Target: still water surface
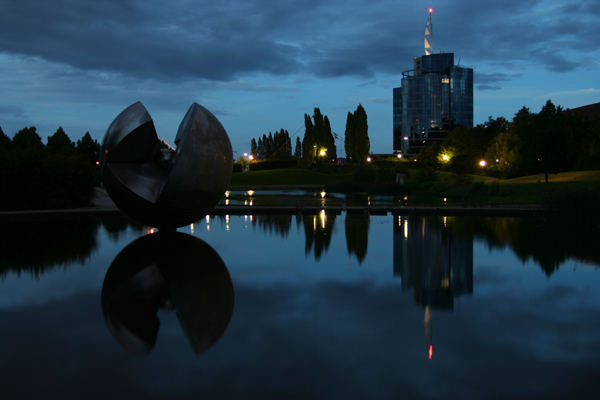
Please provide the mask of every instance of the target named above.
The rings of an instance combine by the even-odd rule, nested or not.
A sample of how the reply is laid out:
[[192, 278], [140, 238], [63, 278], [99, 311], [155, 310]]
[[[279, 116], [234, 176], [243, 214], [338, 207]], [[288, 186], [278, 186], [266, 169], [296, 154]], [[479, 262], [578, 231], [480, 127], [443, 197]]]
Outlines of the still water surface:
[[595, 398], [600, 389], [600, 252], [597, 246], [597, 225], [558, 221], [553, 217], [532, 219], [321, 215], [312, 216], [227, 216], [207, 218], [172, 235], [150, 234], [147, 229], [118, 218], [48, 221], [1, 225], [0, 300], [0, 398], [259, 398], [586, 398]]

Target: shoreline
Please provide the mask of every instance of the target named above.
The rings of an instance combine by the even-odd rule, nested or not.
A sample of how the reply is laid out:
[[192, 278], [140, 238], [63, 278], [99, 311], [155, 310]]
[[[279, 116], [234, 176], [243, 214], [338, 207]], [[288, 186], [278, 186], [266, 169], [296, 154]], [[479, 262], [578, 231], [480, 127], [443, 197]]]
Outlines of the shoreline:
[[[451, 216], [521, 216], [538, 215], [550, 212], [552, 210], [539, 206], [530, 206], [517, 205], [500, 207], [482, 206], [326, 206], [322, 207], [316, 206], [217, 206], [207, 215], [266, 215], [270, 214], [287, 215], [316, 215], [324, 210], [326, 214], [340, 215], [343, 211], [348, 214], [390, 215], [428, 215]], [[81, 217], [85, 216], [124, 215], [115, 205], [114, 207], [94, 207], [67, 209], [0, 211], [0, 222], [20, 220], [32, 218], [37, 219], [44, 217]]]

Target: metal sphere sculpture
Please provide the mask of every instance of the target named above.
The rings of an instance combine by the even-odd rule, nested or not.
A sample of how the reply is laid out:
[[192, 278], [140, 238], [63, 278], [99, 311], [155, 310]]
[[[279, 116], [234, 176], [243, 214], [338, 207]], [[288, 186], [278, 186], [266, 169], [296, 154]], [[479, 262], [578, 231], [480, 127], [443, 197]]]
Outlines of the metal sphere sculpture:
[[136, 102], [120, 113], [110, 125], [103, 139], [101, 159], [102, 178], [109, 196], [123, 212], [141, 223], [161, 229], [172, 229], [189, 224], [202, 218], [213, 209], [221, 198], [231, 179], [233, 161], [232, 148], [226, 132], [216, 117], [205, 108], [196, 103], [191, 105], [179, 126], [174, 142], [177, 149], [172, 148], [158, 138], [152, 119], [141, 102]]

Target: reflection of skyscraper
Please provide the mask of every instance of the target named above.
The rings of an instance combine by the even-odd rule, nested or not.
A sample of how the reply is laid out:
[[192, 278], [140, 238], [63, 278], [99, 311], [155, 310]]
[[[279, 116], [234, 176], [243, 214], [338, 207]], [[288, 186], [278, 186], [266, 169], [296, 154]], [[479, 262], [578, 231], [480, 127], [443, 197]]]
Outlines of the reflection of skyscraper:
[[424, 322], [425, 336], [427, 343], [427, 353], [430, 360], [433, 356], [433, 309], [441, 309], [452, 310], [454, 303], [454, 298], [464, 294], [471, 294], [473, 290], [473, 260], [472, 239], [454, 236], [446, 227], [446, 217], [396, 216], [394, 223], [394, 275], [401, 277], [403, 290], [413, 289], [416, 303], [425, 307]]
[[426, 217], [412, 216], [408, 217], [396, 216], [394, 227], [394, 275], [402, 277], [402, 289], [414, 289], [416, 303], [425, 306], [429, 306], [433, 308], [453, 309], [453, 299], [461, 295], [473, 293], [473, 261], [472, 240], [454, 236], [450, 231], [445, 228], [441, 217]]

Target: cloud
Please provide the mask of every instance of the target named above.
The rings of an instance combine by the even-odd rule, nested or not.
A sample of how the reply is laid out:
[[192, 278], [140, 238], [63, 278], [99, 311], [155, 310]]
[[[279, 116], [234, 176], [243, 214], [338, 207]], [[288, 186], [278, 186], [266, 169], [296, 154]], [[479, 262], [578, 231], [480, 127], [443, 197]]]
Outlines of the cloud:
[[550, 50], [541, 49], [537, 49], [532, 52], [532, 56], [539, 60], [542, 64], [546, 65], [547, 69], [554, 72], [569, 72], [574, 70], [578, 68], [581, 63], [569, 60], [565, 57], [560, 55], [555, 52]]
[[593, 95], [597, 95], [600, 94], [600, 89], [592, 88], [587, 88], [585, 89], [581, 89], [564, 91], [552, 92], [546, 95], [550, 97], [569, 96]]
[[[58, 0], [53, 2], [23, 1], [4, 3], [0, 21], [0, 51], [37, 57], [85, 70], [113, 71], [141, 78], [169, 81], [200, 79], [219, 81], [234, 80], [243, 75], [259, 73], [278, 75], [308, 73], [321, 77], [354, 76], [371, 77], [378, 73], [397, 73], [411, 67], [411, 58], [422, 53], [422, 33], [425, 21], [424, 5], [419, 2], [402, 5], [389, 0], [366, 5], [358, 0], [345, 1], [342, 6], [341, 0], [328, 2], [306, 0], [290, 3], [233, 0], [223, 4], [216, 2], [180, 2], [166, 3], [155, 0], [142, 2], [113, 0], [89, 4], [74, 0]], [[526, 3], [515, 0], [487, 2], [484, 7], [477, 0], [455, 0], [445, 5], [434, 16], [434, 49], [455, 51], [469, 61], [484, 62], [515, 61], [536, 63], [549, 71], [566, 72], [576, 69], [585, 51], [598, 50], [599, 24], [587, 23], [599, 10], [594, 1], [573, 2], [562, 8], [551, 7], [552, 2], [535, 0]], [[571, 53], [570, 57], [555, 55], [560, 52]]]
[[375, 397], [452, 398], [459, 390], [463, 399], [488, 398], [491, 392], [502, 398], [584, 398], [598, 390], [597, 371], [600, 343], [597, 335], [585, 334], [600, 329], [600, 320], [592, 300], [581, 302], [587, 293], [550, 283], [539, 290], [522, 290], [511, 281], [500, 283], [506, 292], [479, 292], [477, 296], [461, 298], [456, 310], [450, 313], [432, 309], [434, 360], [427, 360], [422, 308], [413, 303], [413, 293], [403, 293], [399, 284], [325, 282], [314, 284], [272, 284], [250, 285], [239, 282], [235, 288], [236, 303], [233, 316], [224, 334], [211, 349], [196, 358], [173, 312], [161, 312], [157, 344], [146, 360], [128, 356], [108, 332], [98, 308], [100, 294], [95, 291], [38, 306], [0, 310], [3, 323], [0, 340], [10, 344], [0, 355], [4, 377], [3, 394], [8, 397], [38, 397], [42, 390], [46, 395], [67, 398], [145, 397], [150, 398], [233, 398], [248, 397], [349, 399]]
[[390, 104], [392, 103], [392, 99], [388, 97], [370, 97], [372, 98], [368, 98], [367, 101], [373, 103], [386, 104]]
[[477, 89], [480, 90], [500, 90], [501, 88], [500, 86], [494, 85], [488, 85], [484, 84], [482, 85], [477, 85]]
[[509, 81], [518, 78], [522, 77], [522, 74], [518, 73], [513, 73], [511, 74], [498, 72], [490, 73], [484, 73], [476, 71], [474, 73], [474, 82], [478, 84], [490, 84]]
[[0, 104], [0, 116], [4, 116], [17, 119], [26, 119], [28, 118], [23, 109], [19, 107], [8, 105]]

